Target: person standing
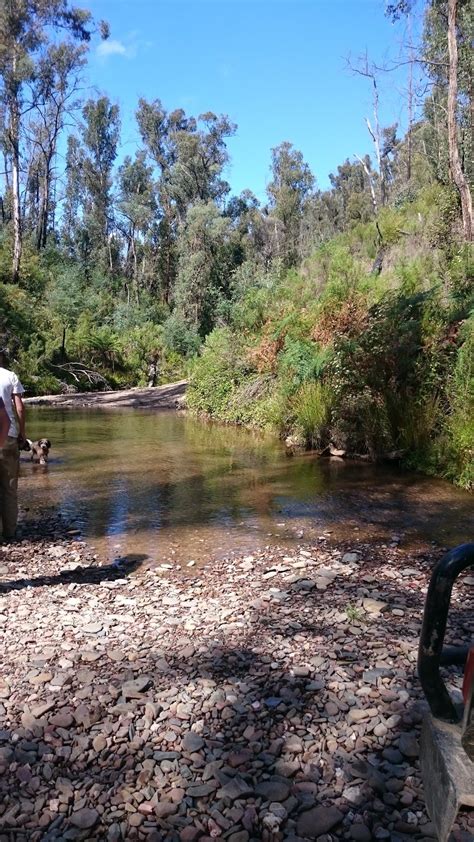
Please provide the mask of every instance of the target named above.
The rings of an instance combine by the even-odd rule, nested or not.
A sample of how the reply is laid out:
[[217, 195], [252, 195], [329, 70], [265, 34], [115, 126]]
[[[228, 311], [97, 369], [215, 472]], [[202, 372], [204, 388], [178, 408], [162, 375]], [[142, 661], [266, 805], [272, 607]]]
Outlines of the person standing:
[[25, 411], [22, 397], [24, 389], [16, 374], [7, 368], [8, 361], [6, 349], [0, 349], [0, 399], [2, 400], [9, 419], [9, 425], [7, 437], [0, 450], [0, 516], [2, 523], [3, 539], [12, 539], [15, 535], [18, 513], [18, 503], [17, 492], [19, 468], [19, 446], [26, 440], [25, 421]]
[[5, 408], [3, 401], [0, 397], [0, 449], [2, 448], [7, 438], [10, 425], [10, 420]]

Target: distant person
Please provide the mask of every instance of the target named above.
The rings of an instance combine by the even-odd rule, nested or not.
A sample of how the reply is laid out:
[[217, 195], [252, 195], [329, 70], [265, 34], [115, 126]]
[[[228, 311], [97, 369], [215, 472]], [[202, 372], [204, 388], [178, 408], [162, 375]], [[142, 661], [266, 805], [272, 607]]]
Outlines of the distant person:
[[26, 441], [25, 422], [25, 411], [22, 397], [24, 389], [16, 374], [7, 368], [8, 360], [6, 348], [0, 348], [0, 398], [7, 413], [9, 424], [6, 437], [0, 448], [0, 516], [2, 523], [3, 538], [8, 540], [14, 538], [16, 529], [18, 513], [18, 503], [17, 494], [19, 467], [19, 448]]

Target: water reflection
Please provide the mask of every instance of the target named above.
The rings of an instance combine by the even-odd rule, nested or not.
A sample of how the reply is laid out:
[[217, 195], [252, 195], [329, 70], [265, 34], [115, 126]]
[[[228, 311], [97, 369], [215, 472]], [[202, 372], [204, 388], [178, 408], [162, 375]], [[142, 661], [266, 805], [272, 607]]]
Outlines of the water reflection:
[[76, 410], [29, 408], [29, 432], [34, 438], [46, 435], [53, 442], [48, 470], [37, 472], [27, 460], [22, 462], [21, 500], [35, 510], [47, 505], [59, 506], [68, 516], [74, 519], [107, 557], [132, 552], [146, 553], [154, 562], [201, 560], [213, 555], [294, 539], [302, 533], [311, 539], [329, 529], [346, 537], [355, 529], [360, 536], [384, 537], [402, 531], [409, 539], [425, 538], [448, 544], [470, 539], [471, 497], [446, 483], [365, 464], [319, 459], [310, 453], [288, 458], [282, 446], [272, 438], [229, 427], [205, 424], [172, 412]]

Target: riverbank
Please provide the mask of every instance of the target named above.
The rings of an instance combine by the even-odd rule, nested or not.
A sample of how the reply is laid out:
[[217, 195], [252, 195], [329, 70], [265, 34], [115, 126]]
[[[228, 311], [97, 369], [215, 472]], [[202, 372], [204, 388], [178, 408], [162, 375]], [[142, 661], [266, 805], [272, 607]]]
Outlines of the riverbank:
[[156, 387], [144, 388], [134, 388], [123, 390], [99, 392], [82, 392], [26, 398], [25, 403], [34, 406], [58, 406], [62, 408], [122, 408], [126, 407], [156, 409], [175, 409], [180, 407], [186, 390], [187, 381], [183, 380], [178, 382]]
[[[427, 840], [435, 837], [423, 803], [418, 764], [418, 736], [424, 703], [414, 671], [421, 615], [430, 568], [442, 552], [427, 546], [409, 554], [395, 535], [390, 544], [362, 542], [353, 534], [346, 543], [332, 544], [329, 536], [293, 549], [275, 547], [229, 561], [215, 561], [200, 569], [164, 565], [148, 569], [145, 556], [128, 556], [108, 565], [53, 513], [24, 526], [24, 540], [0, 547], [0, 629], [3, 663], [0, 687], [0, 824], [5, 840], [136, 840], [190, 842], [223, 838], [235, 842], [254, 840]], [[469, 638], [473, 579], [455, 586], [450, 617], [450, 642]], [[464, 811], [456, 828], [456, 842], [472, 840], [474, 816]], [[453, 670], [452, 683], [459, 687], [459, 677]]]

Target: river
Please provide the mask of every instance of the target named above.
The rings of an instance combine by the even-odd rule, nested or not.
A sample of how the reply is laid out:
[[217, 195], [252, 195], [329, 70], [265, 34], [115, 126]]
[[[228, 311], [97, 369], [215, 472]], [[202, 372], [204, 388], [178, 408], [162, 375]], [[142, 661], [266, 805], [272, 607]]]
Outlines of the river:
[[35, 518], [43, 508], [59, 508], [94, 546], [101, 557], [112, 559], [131, 553], [144, 553], [152, 564], [201, 564], [208, 559], [272, 545], [316, 540], [321, 536], [344, 540], [401, 538], [405, 545], [432, 541], [448, 547], [472, 539], [472, 496], [445, 482], [391, 468], [358, 462], [318, 458], [311, 452], [288, 457], [282, 444], [272, 437], [237, 428], [205, 423], [177, 412], [129, 409], [111, 410], [69, 410], [29, 407], [28, 412], [28, 434], [33, 438], [45, 436], [53, 442], [48, 467], [34, 466], [23, 453], [21, 461], [20, 500], [27, 517]]

